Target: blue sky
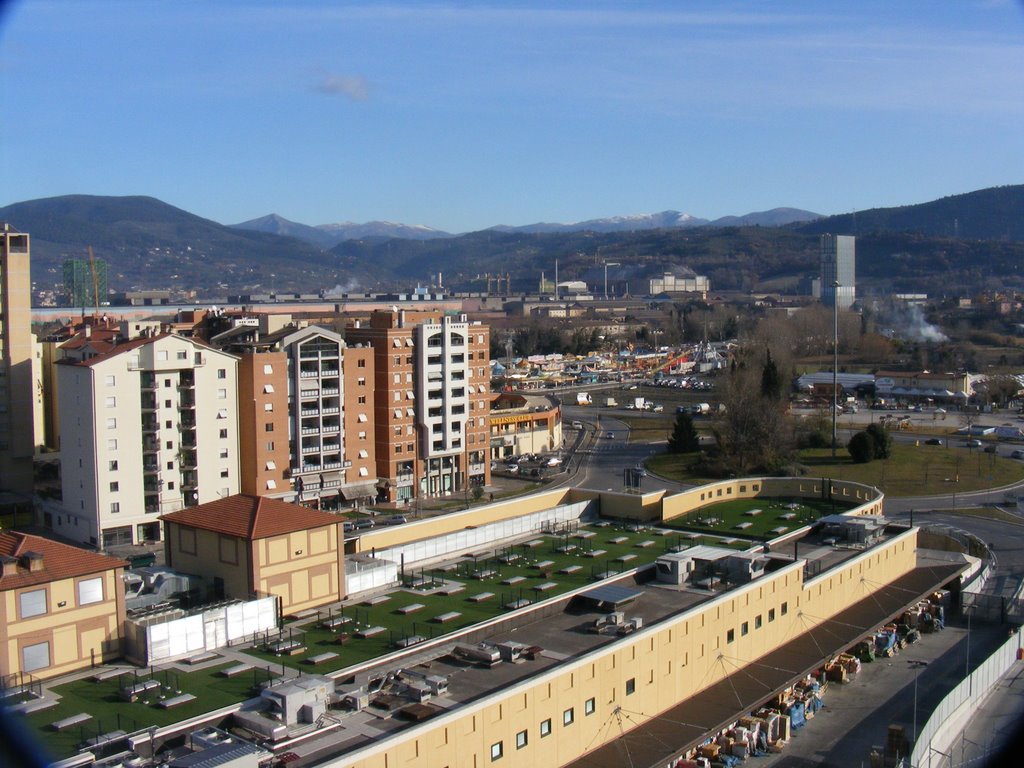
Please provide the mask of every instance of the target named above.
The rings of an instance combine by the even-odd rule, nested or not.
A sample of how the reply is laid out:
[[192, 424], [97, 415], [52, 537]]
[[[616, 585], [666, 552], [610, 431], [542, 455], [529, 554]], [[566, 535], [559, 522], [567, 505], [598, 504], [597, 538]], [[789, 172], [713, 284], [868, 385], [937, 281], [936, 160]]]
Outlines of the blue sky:
[[149, 195], [220, 223], [235, 223], [273, 212], [306, 224], [382, 219], [461, 232], [495, 225], [583, 219], [675, 209], [708, 218], [790, 205], [826, 213], [918, 202], [995, 185], [1024, 183], [1024, 4], [1019, 0], [808, 2], [377, 2], [142, 0], [18, 0], [4, 4], [0, 20], [0, 158], [4, 168], [0, 204], [64, 194]]

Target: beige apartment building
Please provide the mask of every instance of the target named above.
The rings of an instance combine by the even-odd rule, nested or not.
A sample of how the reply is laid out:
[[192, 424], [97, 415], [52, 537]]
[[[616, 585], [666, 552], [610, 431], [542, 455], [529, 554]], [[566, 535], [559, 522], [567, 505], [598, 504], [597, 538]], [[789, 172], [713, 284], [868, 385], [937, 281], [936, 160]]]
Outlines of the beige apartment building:
[[30, 298], [30, 239], [28, 234], [18, 232], [4, 222], [0, 227], [0, 489], [31, 494], [33, 479], [33, 458], [35, 446], [35, 421], [38, 375], [34, 370], [34, 338], [31, 331]]
[[490, 483], [489, 446], [489, 328], [462, 315], [435, 310], [394, 310], [373, 312], [368, 322], [346, 328], [346, 340], [351, 344], [365, 344], [373, 349], [373, 404], [376, 462], [380, 497], [392, 502], [467, 492], [472, 487]]
[[110, 351], [78, 362], [68, 359], [58, 365], [62, 466], [62, 512], [44, 512], [44, 523], [63, 536], [101, 547], [160, 539], [159, 514], [233, 495], [239, 490], [238, 358], [187, 338], [166, 334], [145, 336], [118, 343]]
[[37, 536], [14, 531], [2, 531], [0, 535], [0, 677], [21, 673], [40, 678], [56, 676], [120, 658], [125, 609], [124, 591], [121, 577], [127, 562]]

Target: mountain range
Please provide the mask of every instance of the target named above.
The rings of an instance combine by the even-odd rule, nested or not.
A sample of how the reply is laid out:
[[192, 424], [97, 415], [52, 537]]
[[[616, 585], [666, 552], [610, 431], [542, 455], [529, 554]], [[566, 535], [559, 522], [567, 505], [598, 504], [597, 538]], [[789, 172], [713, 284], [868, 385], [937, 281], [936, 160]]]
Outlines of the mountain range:
[[[628, 215], [592, 219], [571, 223], [555, 223], [541, 222], [519, 226], [497, 225], [483, 231], [510, 233], [546, 233], [588, 231], [605, 233], [708, 226], [777, 226], [810, 221], [821, 218], [819, 214], [799, 209], [782, 207], [762, 212], [749, 213], [742, 216], [727, 216], [713, 221], [673, 210], [650, 214]], [[365, 240], [374, 238], [422, 240], [448, 238], [458, 236], [444, 231], [421, 225], [409, 225], [384, 221], [361, 223], [347, 222], [312, 226], [290, 221], [276, 214], [269, 215], [233, 225], [233, 228], [294, 237], [324, 248], [331, 248], [346, 240]]]
[[553, 277], [557, 259], [560, 279], [580, 279], [597, 286], [603, 281], [603, 263], [618, 262], [608, 273], [616, 292], [640, 292], [647, 279], [662, 272], [689, 269], [709, 276], [716, 290], [796, 291], [817, 269], [818, 233], [856, 234], [858, 289], [942, 293], [1021, 284], [1024, 261], [1024, 185], [990, 188], [921, 204], [819, 218], [809, 212], [781, 209], [708, 222], [675, 211], [591, 220], [573, 225], [547, 224], [495, 228], [460, 235], [384, 222], [309, 227], [273, 215], [229, 227], [147, 197], [64, 196], [16, 203], [0, 209], [0, 219], [32, 236], [32, 279], [37, 292], [55, 288], [62, 280], [62, 262], [69, 257], [85, 257], [89, 246], [108, 263], [108, 283], [112, 289], [169, 288], [212, 300], [236, 293], [325, 292], [410, 288], [443, 272], [446, 289], [484, 290], [484, 274], [510, 273], [514, 291], [534, 291], [542, 274]]

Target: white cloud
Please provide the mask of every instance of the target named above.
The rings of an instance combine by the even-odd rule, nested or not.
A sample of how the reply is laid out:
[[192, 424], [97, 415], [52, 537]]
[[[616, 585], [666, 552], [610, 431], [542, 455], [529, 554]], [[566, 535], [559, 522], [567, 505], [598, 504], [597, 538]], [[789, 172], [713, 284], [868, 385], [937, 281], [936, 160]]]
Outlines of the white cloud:
[[364, 77], [356, 75], [326, 73], [316, 88], [322, 94], [343, 96], [355, 101], [363, 101], [367, 99], [369, 94], [369, 83]]

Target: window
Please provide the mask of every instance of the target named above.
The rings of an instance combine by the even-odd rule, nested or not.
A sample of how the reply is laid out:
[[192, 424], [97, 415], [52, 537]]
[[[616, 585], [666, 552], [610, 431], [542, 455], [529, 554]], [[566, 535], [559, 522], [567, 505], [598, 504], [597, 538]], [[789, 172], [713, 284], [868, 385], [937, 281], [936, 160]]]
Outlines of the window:
[[103, 577], [94, 577], [96, 578], [84, 579], [77, 584], [78, 594], [78, 604], [80, 606], [103, 601]]
[[271, 422], [265, 424], [265, 432], [273, 432], [274, 430], [274, 424]]
[[276, 463], [272, 460], [265, 462], [265, 469], [268, 470], [276, 470]]
[[762, 615], [756, 615], [754, 621], [754, 626], [755, 630], [761, 628], [762, 624]]
[[168, 350], [157, 350], [157, 361], [168, 361]]
[[217, 392], [217, 399], [227, 399], [227, 390], [225, 389], [218, 389]]
[[116, 408], [116, 396], [109, 396], [104, 398], [104, 404], [106, 408]]
[[[221, 368], [217, 370], [217, 379], [226, 379], [226, 369]], [[273, 371], [266, 370], [271, 367], [265, 364], [264, 369], [264, 373], [269, 373]]]
[[275, 449], [275, 445], [274, 441], [268, 441], [266, 444], [266, 450], [269, 451], [274, 451]]
[[221, 429], [219, 432], [219, 437], [222, 439], [226, 439], [228, 436], [228, 430], [226, 429]]
[[167, 489], [170, 490], [174, 490], [175, 488], [175, 483], [172, 481], [167, 483]]
[[173, 461], [170, 461], [166, 462], [166, 467], [169, 471], [174, 469], [174, 463]]
[[593, 714], [596, 710], [596, 702], [595, 698], [588, 698], [585, 703], [585, 715], [589, 716]]
[[165, 441], [165, 447], [168, 451], [173, 449], [173, 441], [167, 440], [169, 441]]
[[521, 749], [527, 746], [528, 742], [528, 730], [523, 730], [518, 732], [517, 733], [515, 738], [516, 748]]
[[275, 392], [274, 388], [272, 384], [265, 384], [263, 390], [264, 394], [270, 394]]
[[220, 477], [223, 478], [228, 478], [229, 476], [229, 470], [227, 469], [222, 469], [220, 472]]
[[226, 459], [229, 457], [229, 453], [228, 449], [222, 449], [220, 452], [219, 457], [222, 459]]
[[274, 408], [272, 403], [265, 403], [264, 406], [264, 411], [267, 412], [273, 412]]
[[552, 731], [552, 724], [550, 719], [546, 719], [541, 722], [539, 731], [542, 738], [550, 735]]
[[635, 693], [636, 685], [635, 678], [631, 678], [626, 681], [625, 687], [626, 695], [631, 695]]
[[783, 616], [787, 615], [788, 611], [788, 602], [783, 602], [780, 607], [780, 612]]
[[22, 669], [26, 672], [33, 672], [50, 666], [50, 662], [49, 641], [22, 647]]
[[217, 415], [217, 419], [226, 419], [228, 415], [227, 409], [219, 409]]
[[187, 351], [182, 350], [176, 352], [176, 359], [181, 360], [187, 360]]
[[106, 375], [104, 378], [104, 382], [107, 387], [115, 386], [116, 380], [114, 375]]
[[567, 708], [563, 713], [563, 725], [567, 726], [571, 725], [574, 721], [574, 708]]
[[171, 408], [172, 406], [172, 401], [169, 399], [165, 399], [164, 402], [164, 407], [167, 408]]
[[366, 381], [365, 377], [359, 377], [357, 380], [357, 385], [360, 386], [365, 386], [366, 382]]
[[174, 426], [172, 420], [166, 420], [165, 423], [165, 427], [166, 429], [170, 429]]
[[772, 623], [775, 619], [775, 609], [771, 607], [768, 611], [768, 621]]
[[118, 471], [118, 460], [110, 460], [108, 463], [108, 467], [109, 471]]
[[107, 439], [107, 450], [117, 450], [118, 444], [117, 439]]
[[19, 596], [19, 609], [20, 617], [23, 619], [45, 614], [47, 613], [47, 594], [46, 589], [37, 589], [23, 592]]
[[357, 361], [357, 367], [360, 368], [365, 368], [366, 366], [366, 361], [365, 359], [361, 359]]
[[733, 643], [735, 638], [735, 630], [730, 628], [727, 632], [727, 643]]
[[366, 396], [360, 395], [357, 400], [358, 404], [365, 404], [366, 402]]
[[172, 380], [168, 378], [164, 378], [163, 384], [164, 388], [169, 388], [172, 386], [171, 381]]
[[741, 636], [746, 636], [749, 632], [749, 623], [744, 621], [741, 625]]
[[119, 492], [119, 482], [115, 481], [111, 481], [109, 484], [109, 488], [110, 492]]
[[[263, 374], [273, 374], [273, 366], [270, 364], [263, 364]], [[225, 377], [220, 375], [221, 371], [219, 370], [218, 374], [218, 378], [223, 378]]]
[[496, 761], [500, 759], [503, 755], [503, 742], [499, 741], [491, 745], [490, 750], [491, 762]]
[[106, 419], [106, 429], [117, 429], [117, 421], [116, 417], [111, 417]]

